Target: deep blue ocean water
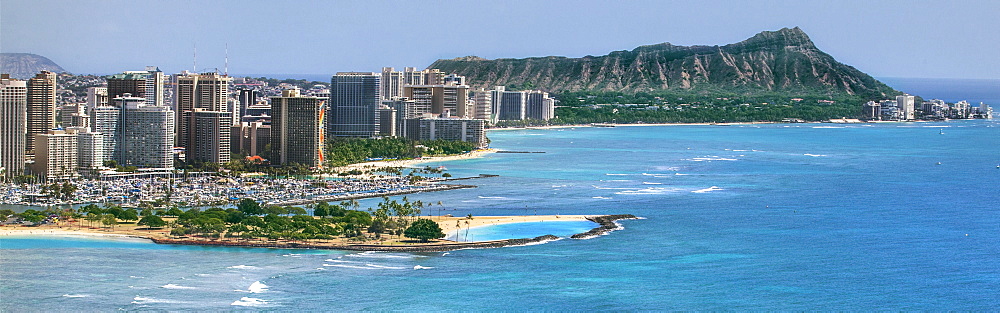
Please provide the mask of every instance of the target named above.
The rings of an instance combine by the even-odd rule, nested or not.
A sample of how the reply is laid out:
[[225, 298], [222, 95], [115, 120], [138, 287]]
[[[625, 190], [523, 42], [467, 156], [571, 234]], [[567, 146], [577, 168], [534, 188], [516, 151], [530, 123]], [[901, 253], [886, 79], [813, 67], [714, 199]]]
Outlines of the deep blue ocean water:
[[474, 215], [567, 214], [635, 214], [646, 219], [622, 221], [624, 229], [588, 241], [568, 239], [530, 246], [431, 253], [370, 253], [155, 245], [141, 240], [36, 237], [0, 239], [0, 311], [109, 310], [229, 310], [233, 309], [462, 311], [525, 310], [995, 310], [1000, 304], [1000, 146], [1000, 120], [926, 123], [893, 123], [870, 125], [798, 124], [723, 126], [671, 126], [492, 131], [494, 148], [546, 152], [535, 154], [492, 154], [485, 158], [442, 163], [455, 175], [496, 174], [501, 176], [467, 181], [480, 188], [409, 195], [410, 199], [445, 204], [433, 214]]

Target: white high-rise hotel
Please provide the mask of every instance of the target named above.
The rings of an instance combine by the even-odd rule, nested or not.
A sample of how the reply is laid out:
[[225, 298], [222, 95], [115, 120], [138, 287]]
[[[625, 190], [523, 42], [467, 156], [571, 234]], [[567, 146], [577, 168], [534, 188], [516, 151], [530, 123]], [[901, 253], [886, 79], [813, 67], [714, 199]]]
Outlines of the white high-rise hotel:
[[25, 163], [26, 138], [27, 128], [26, 122], [27, 106], [27, 85], [25, 81], [11, 79], [5, 73], [0, 80], [0, 178], [24, 175]]

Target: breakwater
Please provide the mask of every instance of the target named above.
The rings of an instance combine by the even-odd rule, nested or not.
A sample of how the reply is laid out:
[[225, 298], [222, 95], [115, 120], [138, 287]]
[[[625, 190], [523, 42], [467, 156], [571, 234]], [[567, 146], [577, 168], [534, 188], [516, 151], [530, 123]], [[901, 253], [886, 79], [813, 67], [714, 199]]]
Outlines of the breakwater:
[[608, 215], [588, 217], [585, 219], [599, 224], [599, 226], [583, 233], [573, 235], [569, 238], [576, 239], [587, 239], [603, 235], [623, 228], [615, 221], [629, 219], [637, 219], [639, 218], [631, 214], [621, 214], [617, 215]]

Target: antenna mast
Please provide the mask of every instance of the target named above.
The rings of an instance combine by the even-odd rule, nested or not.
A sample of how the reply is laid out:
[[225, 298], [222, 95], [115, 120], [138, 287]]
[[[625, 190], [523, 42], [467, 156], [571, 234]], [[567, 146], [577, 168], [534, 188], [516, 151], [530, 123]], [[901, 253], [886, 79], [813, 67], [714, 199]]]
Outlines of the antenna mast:
[[193, 61], [193, 68], [192, 72], [195, 73], [197, 73], [197, 49], [196, 44], [194, 44]]
[[225, 48], [225, 61], [224, 72], [224, 76], [228, 76], [228, 43], [226, 43]]

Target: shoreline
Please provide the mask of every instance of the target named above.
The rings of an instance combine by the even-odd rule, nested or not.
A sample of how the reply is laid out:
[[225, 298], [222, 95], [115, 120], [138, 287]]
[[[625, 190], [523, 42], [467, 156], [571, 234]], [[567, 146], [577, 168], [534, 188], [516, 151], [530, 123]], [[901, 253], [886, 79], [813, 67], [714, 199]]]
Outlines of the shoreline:
[[417, 164], [463, 160], [481, 158], [498, 151], [497, 149], [488, 148], [474, 150], [467, 153], [457, 155], [424, 157], [419, 159], [395, 160], [390, 160], [374, 161], [350, 164], [335, 168], [339, 171], [351, 171], [349, 170], [372, 168], [374, 169], [386, 167], [415, 167]]
[[[146, 239], [158, 244], [273, 248], [290, 249], [307, 249], [396, 252], [439, 252], [475, 248], [495, 248], [536, 244], [563, 239], [552, 235], [547, 235], [530, 238], [519, 238], [489, 241], [467, 242], [459, 242], [447, 240], [437, 240], [426, 243], [410, 242], [399, 242], [391, 244], [313, 242], [285, 240], [241, 240], [197, 238], [172, 238], [163, 234], [163, 230], [146, 233], [134, 229], [130, 231], [103, 230], [88, 228], [69, 229], [57, 226], [41, 227], [12, 227], [2, 226], [0, 230], [0, 238], [11, 236], [86, 236], [102, 238], [110, 237]], [[482, 217], [475, 224], [479, 226], [485, 226], [512, 223], [523, 223], [526, 219], [537, 222], [556, 221], [589, 220], [599, 224], [599, 226], [584, 233], [573, 235], [570, 239], [590, 239], [622, 228], [616, 221], [628, 219], [640, 219], [630, 214], [585, 216], [581, 215], [513, 216], [504, 216]], [[460, 218], [441, 216], [435, 218], [466, 221], [465, 217]], [[469, 225], [477, 219], [473, 216]], [[442, 227], [443, 232], [450, 228]]]

